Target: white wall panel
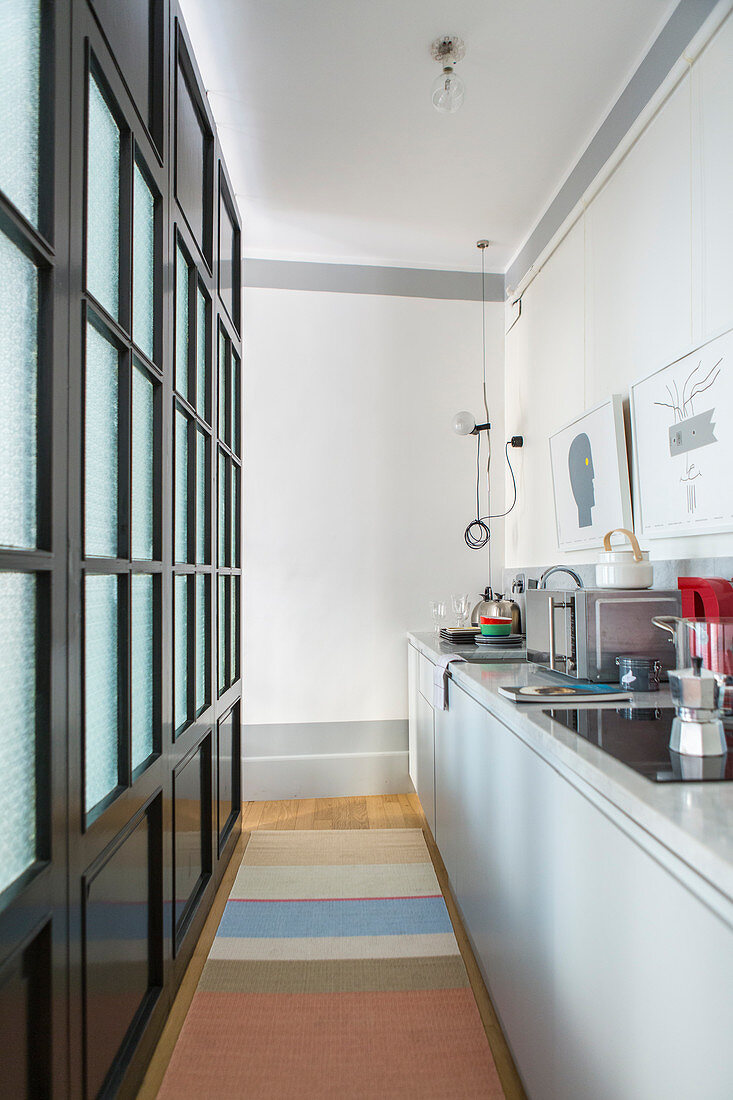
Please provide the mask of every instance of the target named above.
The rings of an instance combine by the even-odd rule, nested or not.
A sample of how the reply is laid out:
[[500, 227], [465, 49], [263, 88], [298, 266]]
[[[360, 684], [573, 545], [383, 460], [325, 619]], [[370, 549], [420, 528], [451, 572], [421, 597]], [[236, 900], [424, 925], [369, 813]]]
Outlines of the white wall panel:
[[518, 497], [517, 506], [507, 519], [506, 558], [509, 565], [554, 560], [558, 554], [549, 457], [549, 435], [584, 409], [584, 231], [582, 218], [570, 232], [523, 296], [521, 317], [507, 335], [506, 420], [508, 434], [523, 434], [525, 441], [523, 451], [512, 451], [511, 457], [517, 471]]
[[[553, 561], [593, 560], [595, 552], [561, 554], [556, 548], [553, 503], [547, 457], [547, 436], [561, 423], [618, 391], [627, 396], [630, 383], [688, 351], [692, 345], [733, 325], [733, 19], [729, 17], [623, 158], [563, 242], [524, 293], [522, 317], [506, 338], [506, 409], [508, 432], [524, 431], [528, 443], [517, 464], [521, 472], [519, 505], [507, 523], [506, 556], [509, 565], [546, 565]], [[655, 540], [650, 548], [655, 559], [724, 557], [733, 552], [733, 534]], [[585, 349], [578, 348], [584, 332]]]
[[691, 222], [690, 77], [686, 76], [586, 211], [586, 252], [588, 347], [586, 402], [589, 408], [614, 392], [626, 392], [630, 382], [679, 355], [691, 342]]
[[692, 71], [694, 153], [695, 157], [694, 252], [699, 271], [698, 288], [695, 303], [699, 327], [695, 334], [704, 340], [733, 325], [733, 18], [729, 17], [697, 61]]

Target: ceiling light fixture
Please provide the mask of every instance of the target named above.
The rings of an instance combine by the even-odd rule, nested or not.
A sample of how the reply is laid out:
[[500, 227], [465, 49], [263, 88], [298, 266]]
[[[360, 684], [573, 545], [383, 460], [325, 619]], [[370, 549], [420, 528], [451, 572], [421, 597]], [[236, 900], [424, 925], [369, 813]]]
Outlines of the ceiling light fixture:
[[463, 103], [465, 92], [464, 84], [454, 71], [454, 65], [465, 56], [465, 45], [462, 39], [455, 35], [446, 35], [437, 39], [432, 43], [431, 52], [433, 59], [439, 62], [443, 71], [435, 80], [432, 87], [432, 104], [440, 113], [455, 113]]

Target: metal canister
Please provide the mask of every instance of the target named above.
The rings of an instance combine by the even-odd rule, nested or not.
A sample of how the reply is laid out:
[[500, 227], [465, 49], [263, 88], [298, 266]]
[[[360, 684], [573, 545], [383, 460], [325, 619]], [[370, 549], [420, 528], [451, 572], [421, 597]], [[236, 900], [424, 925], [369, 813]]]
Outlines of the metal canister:
[[616, 656], [616, 664], [619, 669], [619, 680], [621, 685], [630, 691], [654, 692], [659, 690], [662, 665], [658, 659], [651, 657], [632, 655], [634, 656]]

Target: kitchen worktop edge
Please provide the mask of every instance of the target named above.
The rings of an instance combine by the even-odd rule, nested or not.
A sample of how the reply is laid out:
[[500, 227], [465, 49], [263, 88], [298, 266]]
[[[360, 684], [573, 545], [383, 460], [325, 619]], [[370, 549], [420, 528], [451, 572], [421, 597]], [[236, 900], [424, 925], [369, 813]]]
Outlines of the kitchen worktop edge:
[[[450, 665], [450, 679], [568, 779], [588, 789], [617, 810], [684, 866], [686, 884], [697, 893], [703, 884], [694, 881], [694, 876], [708, 884], [720, 897], [711, 897], [711, 904], [720, 912], [718, 901], [723, 902], [721, 915], [733, 923], [733, 782], [655, 784], [543, 713], [545, 707], [536, 703], [518, 705], [497, 693], [500, 686], [558, 681], [520, 658], [510, 661], [508, 651], [501, 651], [501, 658], [477, 663], [455, 662]], [[430, 634], [408, 633], [408, 641], [433, 664], [448, 651], [461, 649], [443, 644]], [[667, 687], [656, 693], [635, 693], [633, 706], [671, 706]]]

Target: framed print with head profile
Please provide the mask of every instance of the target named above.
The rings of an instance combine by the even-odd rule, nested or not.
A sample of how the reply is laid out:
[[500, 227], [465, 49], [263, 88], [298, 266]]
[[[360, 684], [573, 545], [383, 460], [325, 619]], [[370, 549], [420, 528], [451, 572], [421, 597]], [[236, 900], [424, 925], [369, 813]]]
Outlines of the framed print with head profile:
[[632, 511], [622, 395], [612, 395], [609, 399], [588, 411], [550, 436], [549, 441], [558, 545], [559, 550], [579, 550], [601, 546], [605, 532], [619, 527], [632, 528]]

